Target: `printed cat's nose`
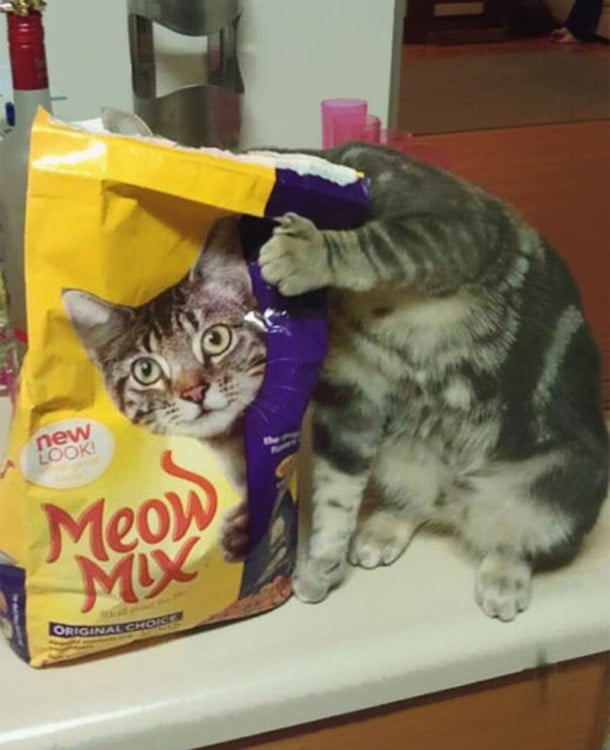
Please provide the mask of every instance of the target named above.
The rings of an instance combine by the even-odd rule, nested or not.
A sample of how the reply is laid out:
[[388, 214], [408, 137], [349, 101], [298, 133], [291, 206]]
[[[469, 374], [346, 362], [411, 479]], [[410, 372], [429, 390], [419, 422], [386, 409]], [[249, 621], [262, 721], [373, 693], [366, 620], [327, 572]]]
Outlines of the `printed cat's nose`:
[[182, 399], [193, 402], [198, 404], [202, 402], [205, 394], [206, 388], [204, 385], [198, 385], [182, 391], [180, 395]]

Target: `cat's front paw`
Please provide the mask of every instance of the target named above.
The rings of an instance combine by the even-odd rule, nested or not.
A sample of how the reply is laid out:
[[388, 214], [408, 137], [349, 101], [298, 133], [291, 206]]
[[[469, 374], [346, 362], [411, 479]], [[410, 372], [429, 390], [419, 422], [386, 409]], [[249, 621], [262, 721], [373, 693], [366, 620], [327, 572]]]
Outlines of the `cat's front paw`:
[[368, 569], [372, 569], [382, 565], [388, 565], [397, 560], [406, 548], [416, 529], [416, 525], [385, 511], [377, 511], [362, 522], [351, 540], [348, 557], [350, 563]]
[[476, 571], [475, 594], [476, 601], [484, 612], [491, 617], [496, 617], [505, 622], [514, 620], [519, 612], [524, 611], [528, 607], [531, 595], [531, 566], [523, 560], [494, 553], [490, 553], [482, 559]]
[[292, 582], [293, 592], [300, 601], [307, 603], [318, 603], [326, 598], [331, 588], [341, 582], [345, 576], [346, 570], [345, 562], [334, 562], [312, 558], [306, 558], [298, 561]]
[[228, 510], [221, 522], [219, 540], [221, 551], [224, 559], [228, 562], [235, 562], [243, 560], [247, 555], [249, 543], [249, 515], [247, 502], [245, 501]]
[[274, 230], [272, 236], [260, 249], [259, 262], [263, 278], [269, 283], [275, 286], [286, 296], [292, 296], [325, 287], [330, 283], [331, 277], [323, 235], [311, 221], [293, 213], [289, 213], [278, 219], [278, 225]]

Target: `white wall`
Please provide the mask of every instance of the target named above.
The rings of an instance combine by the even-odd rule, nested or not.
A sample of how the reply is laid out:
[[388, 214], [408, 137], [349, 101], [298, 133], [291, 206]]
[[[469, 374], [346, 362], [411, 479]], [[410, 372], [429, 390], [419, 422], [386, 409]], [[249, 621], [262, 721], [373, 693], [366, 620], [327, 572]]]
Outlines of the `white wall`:
[[[44, 16], [47, 57], [50, 78], [53, 88], [67, 97], [66, 101], [53, 103], [56, 115], [69, 120], [82, 119], [98, 116], [102, 104], [131, 110], [132, 105], [126, 9], [126, 4], [121, 0], [49, 0]], [[0, 65], [8, 64], [8, 53], [6, 41], [6, 19], [0, 13]]]
[[390, 106], [390, 88], [395, 0], [244, 0], [244, 12], [241, 24], [241, 61], [246, 90], [243, 111], [243, 144], [248, 145], [319, 146], [321, 142], [320, 99], [336, 97], [352, 97], [368, 99], [370, 112], [379, 115], [386, 124]]
[[[386, 124], [391, 107], [392, 49], [396, 47], [395, 6], [405, 0], [243, 0], [243, 15], [240, 27], [240, 61], [246, 89], [243, 105], [242, 145], [318, 146], [321, 140], [319, 105], [321, 99], [333, 97], [357, 97], [369, 100], [369, 111], [380, 116]], [[54, 103], [56, 115], [68, 120], [96, 117], [103, 104], [130, 110], [132, 106], [126, 6], [123, 0], [50, 0], [44, 18], [49, 69], [53, 88], [68, 98]], [[0, 66], [8, 66], [5, 19], [0, 17]], [[185, 51], [193, 49], [193, 39], [183, 39]], [[165, 40], [175, 53], [177, 41]]]

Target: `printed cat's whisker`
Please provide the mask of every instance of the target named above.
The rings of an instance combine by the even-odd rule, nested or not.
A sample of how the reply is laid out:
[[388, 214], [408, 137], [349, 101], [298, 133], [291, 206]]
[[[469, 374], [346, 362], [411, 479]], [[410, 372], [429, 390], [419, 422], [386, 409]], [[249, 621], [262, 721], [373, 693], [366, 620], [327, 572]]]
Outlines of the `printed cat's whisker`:
[[273, 383], [268, 383], [267, 386], [268, 390], [281, 390], [291, 392], [295, 392], [299, 393], [300, 389], [296, 388], [296, 387], [285, 384]]
[[274, 365], [278, 364], [285, 363], [295, 364], [295, 359], [292, 357], [274, 357], [276, 358], [266, 360], [268, 365]]
[[277, 413], [281, 411], [282, 407], [281, 405], [267, 400], [263, 398], [259, 395], [255, 403], [257, 403], [261, 408], [265, 409], [270, 413]]
[[252, 402], [248, 407], [253, 416], [260, 419], [267, 425], [270, 421], [270, 417], [265, 412], [260, 405], [256, 402]]

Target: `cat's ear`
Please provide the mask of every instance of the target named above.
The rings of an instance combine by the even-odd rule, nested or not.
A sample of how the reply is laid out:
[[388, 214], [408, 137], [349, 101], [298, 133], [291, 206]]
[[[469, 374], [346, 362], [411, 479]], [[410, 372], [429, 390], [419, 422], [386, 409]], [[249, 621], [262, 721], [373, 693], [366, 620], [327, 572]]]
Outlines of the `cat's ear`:
[[149, 137], [153, 137], [153, 132], [145, 122], [138, 116], [132, 113], [119, 110], [108, 107], [103, 107], [101, 113], [102, 123], [105, 129], [112, 133], [124, 135], [137, 135]]
[[207, 248], [211, 248], [222, 252], [241, 256], [241, 248], [239, 232], [239, 216], [229, 216], [218, 220], [213, 224], [204, 243]]
[[239, 216], [229, 216], [216, 221], [211, 228], [204, 242], [198, 257], [190, 273], [191, 281], [202, 280], [209, 280], [215, 276], [222, 277], [231, 274], [245, 275], [244, 279], [248, 277], [239, 234]]
[[69, 289], [62, 292], [62, 301], [68, 318], [87, 351], [93, 359], [97, 361], [99, 350], [112, 339], [124, 332], [133, 320], [133, 311], [129, 308], [107, 302], [89, 293], [79, 290]]

